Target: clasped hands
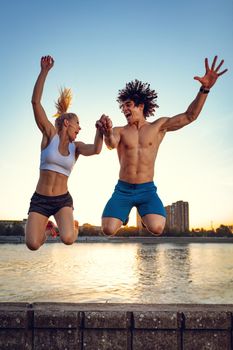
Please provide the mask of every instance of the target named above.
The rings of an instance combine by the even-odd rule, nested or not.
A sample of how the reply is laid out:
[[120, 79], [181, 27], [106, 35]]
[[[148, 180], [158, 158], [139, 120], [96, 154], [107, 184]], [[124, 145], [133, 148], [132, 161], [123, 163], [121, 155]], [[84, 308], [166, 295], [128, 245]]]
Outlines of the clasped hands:
[[110, 118], [104, 114], [103, 114], [99, 120], [97, 120], [95, 125], [98, 130], [104, 135], [107, 136], [111, 133], [112, 129], [112, 122]]

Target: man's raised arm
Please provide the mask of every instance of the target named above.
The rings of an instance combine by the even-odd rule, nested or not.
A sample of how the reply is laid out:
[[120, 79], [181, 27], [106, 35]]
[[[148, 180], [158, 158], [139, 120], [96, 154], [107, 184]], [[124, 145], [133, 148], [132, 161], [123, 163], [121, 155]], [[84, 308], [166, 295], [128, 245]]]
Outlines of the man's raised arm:
[[160, 130], [169, 131], [174, 131], [179, 129], [187, 125], [196, 120], [200, 113], [203, 107], [209, 92], [212, 87], [216, 82], [219, 76], [223, 75], [227, 70], [227, 68], [221, 72], [218, 71], [224, 62], [223, 59], [215, 69], [217, 59], [216, 55], [212, 63], [211, 68], [209, 67], [208, 58], [205, 59], [205, 67], [206, 71], [204, 77], [195, 76], [194, 79], [199, 81], [202, 85], [195, 99], [189, 106], [186, 111], [187, 112], [182, 113], [170, 118], [164, 118], [164, 123], [162, 123]]

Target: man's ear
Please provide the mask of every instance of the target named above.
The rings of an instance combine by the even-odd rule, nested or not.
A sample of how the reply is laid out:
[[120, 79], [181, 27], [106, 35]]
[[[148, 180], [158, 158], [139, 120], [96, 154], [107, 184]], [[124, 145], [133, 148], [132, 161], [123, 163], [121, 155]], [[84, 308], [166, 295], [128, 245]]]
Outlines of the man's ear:
[[140, 103], [138, 106], [138, 109], [139, 107], [142, 112], [144, 109], [144, 103]]

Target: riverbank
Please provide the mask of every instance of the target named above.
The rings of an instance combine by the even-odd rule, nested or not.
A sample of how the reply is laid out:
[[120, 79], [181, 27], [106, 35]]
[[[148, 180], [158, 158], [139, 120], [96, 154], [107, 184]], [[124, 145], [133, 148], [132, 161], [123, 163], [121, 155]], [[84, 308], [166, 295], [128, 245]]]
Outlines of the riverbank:
[[[141, 236], [133, 237], [122, 237], [114, 236], [116, 237], [86, 236], [79, 236], [76, 242], [79, 243], [132, 243], [155, 244], [169, 243], [178, 244], [201, 243], [233, 243], [233, 237], [217, 237], [219, 238], [213, 237], [168, 237], [164, 236], [158, 237], [139, 237]], [[25, 243], [25, 239], [24, 236], [0, 236], [0, 244], [18, 244]], [[54, 238], [49, 237], [46, 243], [60, 243], [60, 237]]]

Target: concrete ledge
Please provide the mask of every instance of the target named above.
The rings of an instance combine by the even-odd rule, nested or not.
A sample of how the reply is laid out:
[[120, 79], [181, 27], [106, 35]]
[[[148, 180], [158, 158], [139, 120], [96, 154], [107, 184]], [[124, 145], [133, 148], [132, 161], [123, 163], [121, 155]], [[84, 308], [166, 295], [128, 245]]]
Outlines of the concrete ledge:
[[178, 312], [168, 311], [151, 311], [139, 312], [135, 311], [133, 314], [134, 318], [134, 327], [137, 329], [180, 329], [181, 327], [182, 318], [182, 314]]
[[0, 303], [0, 349], [23, 350], [133, 350], [153, 350], [157, 349], [172, 350], [229, 350], [233, 349], [233, 304], [227, 305], [157, 304], [113, 304], [55, 303]]
[[194, 311], [190, 312], [186, 312], [184, 313], [185, 319], [185, 328], [188, 329], [210, 329], [227, 330], [231, 329], [231, 323], [232, 325], [231, 317], [232, 317], [230, 312], [222, 311], [209, 311], [208, 313], [204, 311]]

